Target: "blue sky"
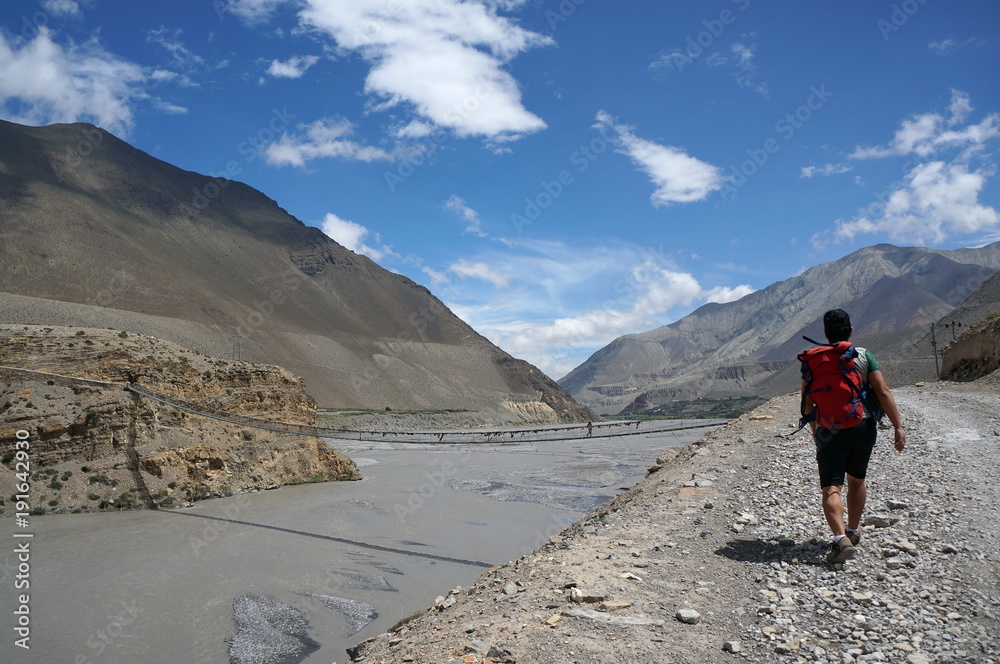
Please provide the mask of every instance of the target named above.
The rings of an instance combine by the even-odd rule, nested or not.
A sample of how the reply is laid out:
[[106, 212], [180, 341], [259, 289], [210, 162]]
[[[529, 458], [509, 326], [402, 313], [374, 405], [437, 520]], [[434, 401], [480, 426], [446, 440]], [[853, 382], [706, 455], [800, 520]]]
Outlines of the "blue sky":
[[748, 0], [674, 2], [577, 0], [184, 0], [155, 3], [102, 0], [7, 0], [0, 15], [0, 117], [30, 125], [83, 120], [100, 125], [148, 153], [186, 169], [246, 182], [346, 246], [428, 287], [461, 317], [503, 348], [559, 378], [616, 337], [669, 324], [707, 302], [732, 300], [867, 245], [885, 242], [949, 249], [1000, 240], [1000, 191], [995, 153], [1000, 135], [1000, 5], [992, 0], [850, 0], [836, 3]]

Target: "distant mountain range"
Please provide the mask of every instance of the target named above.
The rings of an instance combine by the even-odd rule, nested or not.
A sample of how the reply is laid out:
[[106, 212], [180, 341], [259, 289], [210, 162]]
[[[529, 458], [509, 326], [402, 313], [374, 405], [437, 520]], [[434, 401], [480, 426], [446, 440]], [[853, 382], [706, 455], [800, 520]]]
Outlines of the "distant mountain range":
[[281, 366], [305, 378], [309, 393], [324, 407], [469, 410], [469, 423], [580, 421], [592, 416], [540, 370], [503, 352], [458, 318], [427, 289], [337, 244], [316, 228], [304, 225], [260, 192], [242, 183], [186, 171], [158, 160], [92, 125], [78, 124], [31, 127], [0, 121], [0, 323], [104, 327], [156, 336], [220, 358], [240, 354], [249, 361]]
[[[851, 313], [856, 342], [873, 350], [897, 382], [935, 378], [929, 327], [954, 311], [992, 275], [1000, 270], [1000, 241], [982, 248], [941, 251], [922, 248], [903, 248], [885, 244], [861, 249], [839, 260], [823, 264], [730, 303], [705, 305], [677, 322], [652, 331], [619, 337], [559, 381], [576, 399], [602, 413], [643, 412], [674, 402], [772, 396], [796, 389], [799, 379], [796, 354], [809, 345], [801, 336], [822, 340], [822, 313], [839, 306]], [[938, 335], [952, 336], [947, 328], [939, 328]]]

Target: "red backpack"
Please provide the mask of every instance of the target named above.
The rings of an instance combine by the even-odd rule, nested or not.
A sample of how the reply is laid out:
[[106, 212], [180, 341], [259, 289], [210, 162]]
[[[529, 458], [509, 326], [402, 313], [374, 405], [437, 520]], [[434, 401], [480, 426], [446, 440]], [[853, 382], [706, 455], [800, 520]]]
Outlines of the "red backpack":
[[[829, 430], [832, 434], [861, 423], [864, 416], [862, 401], [864, 378], [855, 364], [855, 359], [859, 354], [855, 346], [848, 341], [841, 341], [834, 344], [822, 344], [801, 353], [797, 356], [802, 365], [805, 388], [803, 392], [801, 426], [815, 419], [819, 426]], [[805, 414], [805, 399], [808, 395], [816, 407], [809, 413]], [[805, 338], [813, 343], [818, 342]]]

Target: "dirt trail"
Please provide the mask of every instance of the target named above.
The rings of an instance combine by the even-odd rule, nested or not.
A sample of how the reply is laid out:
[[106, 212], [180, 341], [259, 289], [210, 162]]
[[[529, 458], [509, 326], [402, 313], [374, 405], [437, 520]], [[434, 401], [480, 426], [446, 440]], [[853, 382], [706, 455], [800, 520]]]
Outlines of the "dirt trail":
[[891, 451], [891, 431], [881, 431], [869, 475], [869, 500], [858, 557], [837, 568], [824, 562], [830, 539], [822, 516], [811, 440], [805, 432], [784, 439], [797, 417], [797, 398], [779, 397], [684, 450], [663, 452], [659, 468], [637, 486], [589, 514], [533, 554], [486, 572], [474, 586], [443, 592], [435, 607], [403, 628], [359, 645], [352, 661], [370, 663], [508, 662], [550, 664], [625, 662], [810, 662], [848, 664], [855, 662], [967, 662], [1000, 663], [1000, 583], [998, 579], [1000, 472], [1000, 387], [995, 379], [968, 385], [945, 383], [895, 390], [910, 440], [902, 456]]

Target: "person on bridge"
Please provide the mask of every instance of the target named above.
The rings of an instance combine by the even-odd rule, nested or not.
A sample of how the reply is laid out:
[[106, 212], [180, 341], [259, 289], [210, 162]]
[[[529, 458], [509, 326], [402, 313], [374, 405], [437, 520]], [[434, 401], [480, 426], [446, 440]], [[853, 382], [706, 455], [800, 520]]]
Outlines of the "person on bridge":
[[593, 430], [593, 426], [592, 422], [588, 422], [587, 427], [587, 437], [591, 437], [592, 435]]
[[[830, 563], [842, 563], [854, 557], [861, 537], [860, 525], [867, 498], [866, 476], [871, 454], [877, 439], [877, 418], [866, 408], [860, 424], [834, 432], [817, 424], [815, 419], [810, 422], [817, 451], [816, 456], [821, 485], [823, 513], [834, 537], [832, 547], [826, 561]], [[896, 403], [877, 362], [871, 352], [863, 348], [856, 347], [855, 370], [859, 371], [862, 382], [873, 394], [881, 411], [887, 415], [894, 428], [894, 449], [900, 454], [906, 446], [906, 436]], [[853, 332], [849, 315], [841, 309], [832, 309], [824, 315], [824, 330], [828, 343], [833, 344], [848, 340]], [[807, 366], [804, 361], [802, 391], [804, 415], [812, 412], [816, 407], [808, 392]], [[843, 490], [846, 478], [847, 487], [847, 521], [845, 525]]]

